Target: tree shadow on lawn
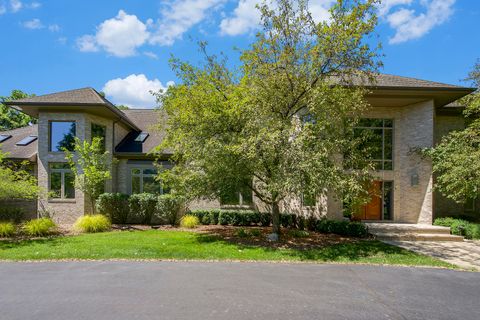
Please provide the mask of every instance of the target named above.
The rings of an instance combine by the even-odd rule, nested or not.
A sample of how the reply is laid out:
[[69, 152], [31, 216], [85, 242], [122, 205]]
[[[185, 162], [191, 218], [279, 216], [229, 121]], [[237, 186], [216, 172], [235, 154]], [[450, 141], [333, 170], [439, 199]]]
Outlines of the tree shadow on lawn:
[[306, 261], [357, 261], [376, 256], [386, 256], [393, 255], [409, 257], [412, 253], [407, 250], [394, 246], [386, 244], [376, 240], [345, 237], [331, 234], [323, 234], [310, 232], [310, 237], [306, 238], [296, 238], [290, 237], [286, 231], [279, 242], [271, 242], [265, 239], [270, 229], [262, 230], [261, 236], [253, 237], [239, 237], [235, 235], [235, 228], [217, 228], [197, 234], [195, 240], [200, 243], [208, 243], [219, 242], [228, 245], [235, 245], [237, 250], [261, 249], [266, 253], [279, 253], [287, 259]]
[[0, 240], [0, 251], [5, 250], [11, 249], [15, 249], [32, 246], [38, 244], [44, 244], [53, 247], [61, 245], [61, 240], [64, 238], [60, 236], [51, 236], [49, 237], [36, 238], [28, 239], [4, 239]]

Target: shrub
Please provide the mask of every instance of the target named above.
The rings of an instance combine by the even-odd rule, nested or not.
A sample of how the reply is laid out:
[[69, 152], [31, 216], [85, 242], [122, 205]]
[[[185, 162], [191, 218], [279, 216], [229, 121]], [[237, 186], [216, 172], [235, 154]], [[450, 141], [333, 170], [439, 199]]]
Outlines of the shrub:
[[4, 206], [0, 207], [0, 221], [8, 221], [16, 223], [18, 223], [22, 221], [24, 216], [24, 212], [21, 208]]
[[236, 230], [235, 235], [241, 238], [245, 238], [250, 236], [250, 233], [243, 228], [240, 228]]
[[291, 229], [289, 232], [289, 235], [295, 238], [305, 238], [309, 236], [310, 235], [309, 232], [302, 230], [295, 229]]
[[0, 222], [0, 237], [4, 238], [8, 237], [12, 237], [15, 233], [15, 226], [10, 222]]
[[322, 219], [317, 221], [316, 226], [316, 231], [322, 233], [332, 233], [340, 235], [349, 236], [360, 237], [364, 237], [368, 235], [368, 229], [366, 225], [362, 223], [358, 222], [341, 221]]
[[456, 235], [463, 236], [468, 239], [480, 239], [480, 224], [474, 223], [461, 219], [449, 217], [443, 218], [438, 218], [434, 220], [434, 225], [441, 226], [450, 227], [450, 233]]
[[262, 234], [261, 230], [257, 229], [252, 229], [251, 231], [250, 229], [250, 234], [255, 237], [261, 236]]
[[74, 224], [74, 228], [82, 232], [89, 233], [103, 232], [109, 230], [111, 227], [111, 223], [109, 219], [105, 215], [99, 214], [94, 215], [86, 215], [78, 218]]
[[27, 235], [32, 236], [46, 236], [51, 234], [54, 233], [57, 226], [56, 225], [50, 218], [41, 218], [39, 219], [30, 220], [24, 224], [24, 230]]
[[143, 193], [139, 194], [134, 194], [130, 196], [129, 201], [129, 208], [130, 212], [129, 217], [129, 222], [136, 223], [150, 224], [156, 210], [158, 198], [156, 195], [149, 193]]
[[270, 225], [272, 221], [272, 218], [270, 213], [266, 212], [262, 213], [260, 213], [259, 216], [260, 224], [265, 227], [271, 226]]
[[166, 194], [158, 196], [155, 215], [165, 223], [169, 224], [173, 226], [178, 224], [179, 217], [181, 216], [181, 212], [184, 201], [181, 197], [171, 194]]
[[180, 222], [180, 226], [184, 228], [190, 228], [188, 229], [195, 228], [200, 224], [198, 217], [191, 215], [186, 215], [182, 217]]
[[282, 213], [280, 216], [280, 222], [283, 228], [295, 228], [296, 226], [296, 215], [294, 214], [286, 213]]
[[435, 219], [434, 223], [432, 224], [439, 226], [451, 227], [452, 225], [457, 219], [455, 219], [450, 217], [446, 217], [444, 218], [439, 218]]
[[109, 218], [112, 223], [124, 224], [128, 222], [129, 210], [129, 201], [128, 203], [129, 196], [124, 194], [118, 193], [105, 193], [100, 195], [96, 202], [97, 212], [101, 213], [105, 215]]
[[195, 216], [198, 217], [201, 224], [206, 225], [214, 225], [218, 224], [219, 217], [220, 213], [220, 210], [217, 210], [214, 209], [210, 210], [194, 210], [189, 213], [190, 214]]

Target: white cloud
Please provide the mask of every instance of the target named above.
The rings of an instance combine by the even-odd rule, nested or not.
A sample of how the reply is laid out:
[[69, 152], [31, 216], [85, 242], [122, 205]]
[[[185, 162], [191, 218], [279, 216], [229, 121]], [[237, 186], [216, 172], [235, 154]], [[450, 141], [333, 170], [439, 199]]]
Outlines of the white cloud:
[[31, 20], [23, 22], [22, 24], [25, 28], [34, 30], [35, 29], [41, 29], [45, 27], [42, 23], [42, 22], [37, 18]]
[[[106, 20], [97, 27], [97, 31], [95, 35], [85, 35], [77, 39], [77, 45], [81, 51], [96, 51], [100, 48], [113, 55], [119, 57], [126, 57], [135, 55], [137, 48], [145, 44], [150, 35], [147, 29], [147, 25], [138, 19], [137, 16], [128, 14], [124, 11], [120, 10], [115, 18]], [[149, 20], [147, 24], [151, 23]]]
[[411, 9], [406, 9], [405, 7], [397, 8], [392, 12], [388, 11], [395, 6], [402, 4], [410, 5], [412, 1], [405, 1], [401, 4], [401, 0], [390, 0], [392, 5], [383, 11], [384, 16], [390, 27], [395, 30], [395, 35], [389, 39], [389, 44], [396, 44], [405, 42], [411, 40], [420, 38], [428, 33], [435, 27], [442, 24], [448, 20], [453, 13], [453, 6], [456, 0], [421, 0], [420, 3], [425, 8], [425, 12], [417, 14], [415, 10]]
[[85, 52], [96, 52], [100, 50], [97, 46], [95, 37], [91, 35], [84, 35], [76, 40], [77, 47], [78, 47], [80, 51]]
[[22, 9], [23, 5], [23, 3], [21, 1], [17, 0], [10, 0], [10, 7], [12, 12], [17, 12]]
[[157, 92], [160, 90], [164, 90], [169, 86], [174, 84], [173, 82], [169, 81], [165, 87], [158, 79], [149, 80], [144, 74], [132, 74], [124, 78], [120, 78], [109, 80], [104, 86], [102, 90], [113, 103], [118, 104], [126, 105], [132, 108], [152, 108], [156, 106], [156, 99], [150, 92]]
[[53, 32], [57, 32], [60, 31], [60, 26], [56, 24], [53, 24], [48, 26], [49, 31]]
[[378, 6], [378, 11], [380, 16], [384, 16], [393, 8], [400, 5], [409, 5], [414, 1], [412, 0], [382, 0], [380, 4]]
[[148, 57], [153, 59], [158, 60], [158, 58], [157, 54], [154, 53], [150, 51], [144, 51], [143, 54]]
[[[220, 32], [224, 35], [237, 36], [257, 30], [260, 26], [260, 20], [261, 16], [259, 11], [256, 7], [256, 5], [262, 3], [262, 0], [240, 0], [237, 7], [234, 10], [231, 16], [223, 19], [220, 24]], [[318, 0], [309, 2], [309, 11], [311, 14], [314, 21], [318, 23], [329, 19], [330, 15], [329, 10], [336, 0]], [[270, 5], [275, 5], [275, 3], [271, 3]]]
[[7, 9], [5, 5], [1, 5], [0, 3], [0, 15], [5, 14], [7, 11]]
[[36, 9], [40, 7], [41, 7], [41, 3], [37, 2], [33, 2], [26, 5], [26, 7], [30, 9]]
[[156, 30], [150, 39], [150, 43], [166, 46], [172, 45], [176, 40], [181, 39], [182, 35], [192, 27], [205, 19], [211, 11], [216, 9], [223, 4], [226, 0], [175, 0], [171, 3], [167, 4], [161, 11], [161, 16], [156, 25]]

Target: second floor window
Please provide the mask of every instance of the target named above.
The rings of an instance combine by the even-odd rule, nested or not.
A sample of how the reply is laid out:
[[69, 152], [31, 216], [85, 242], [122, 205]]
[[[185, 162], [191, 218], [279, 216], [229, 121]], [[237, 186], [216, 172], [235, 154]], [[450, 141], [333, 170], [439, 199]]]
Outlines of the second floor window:
[[65, 149], [70, 151], [74, 150], [76, 130], [76, 125], [74, 121], [50, 121], [49, 126], [49, 151], [54, 152], [61, 152]]
[[393, 119], [360, 119], [359, 123], [355, 129], [355, 136], [362, 136], [364, 143], [359, 147], [368, 151], [369, 159], [373, 161], [377, 170], [393, 170]]

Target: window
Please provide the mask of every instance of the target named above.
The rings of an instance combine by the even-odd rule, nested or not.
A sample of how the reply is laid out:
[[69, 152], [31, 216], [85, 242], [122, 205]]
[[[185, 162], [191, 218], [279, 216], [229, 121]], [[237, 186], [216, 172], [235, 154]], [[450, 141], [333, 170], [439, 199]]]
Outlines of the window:
[[141, 134], [140, 132], [136, 138], [135, 137], [135, 142], [139, 142], [143, 143], [149, 135], [149, 133], [145, 132], [141, 132]]
[[1, 134], [0, 137], [0, 143], [5, 141], [12, 137], [11, 135], [7, 135]]
[[92, 122], [91, 129], [91, 134], [92, 140], [97, 137], [102, 139], [102, 150], [104, 153], [105, 149], [106, 129], [106, 127], [104, 126], [93, 123]]
[[161, 184], [155, 179], [157, 175], [157, 170], [153, 168], [133, 168], [131, 171], [131, 194], [142, 193], [147, 193], [160, 194], [167, 193], [167, 190], [163, 190]]
[[31, 143], [36, 140], [37, 140], [37, 136], [35, 136], [31, 135], [31, 136], [26, 137], [20, 141], [16, 143], [16, 145], [21, 146], [25, 146]]
[[50, 197], [54, 199], [75, 199], [75, 177], [67, 163], [51, 163], [49, 167], [49, 190], [51, 194]]
[[253, 204], [253, 200], [252, 191], [248, 186], [244, 186], [239, 189], [224, 190], [220, 195], [220, 205], [228, 205], [249, 206]]
[[362, 143], [359, 147], [368, 152], [369, 158], [374, 162], [376, 170], [393, 170], [393, 119], [360, 119], [359, 123], [355, 129], [355, 135], [358, 137], [363, 137]]
[[52, 152], [62, 152], [64, 148], [70, 151], [73, 151], [75, 142], [74, 140], [76, 133], [76, 127], [74, 121], [51, 121], [49, 124], [49, 133], [50, 137], [49, 146], [49, 150]]

